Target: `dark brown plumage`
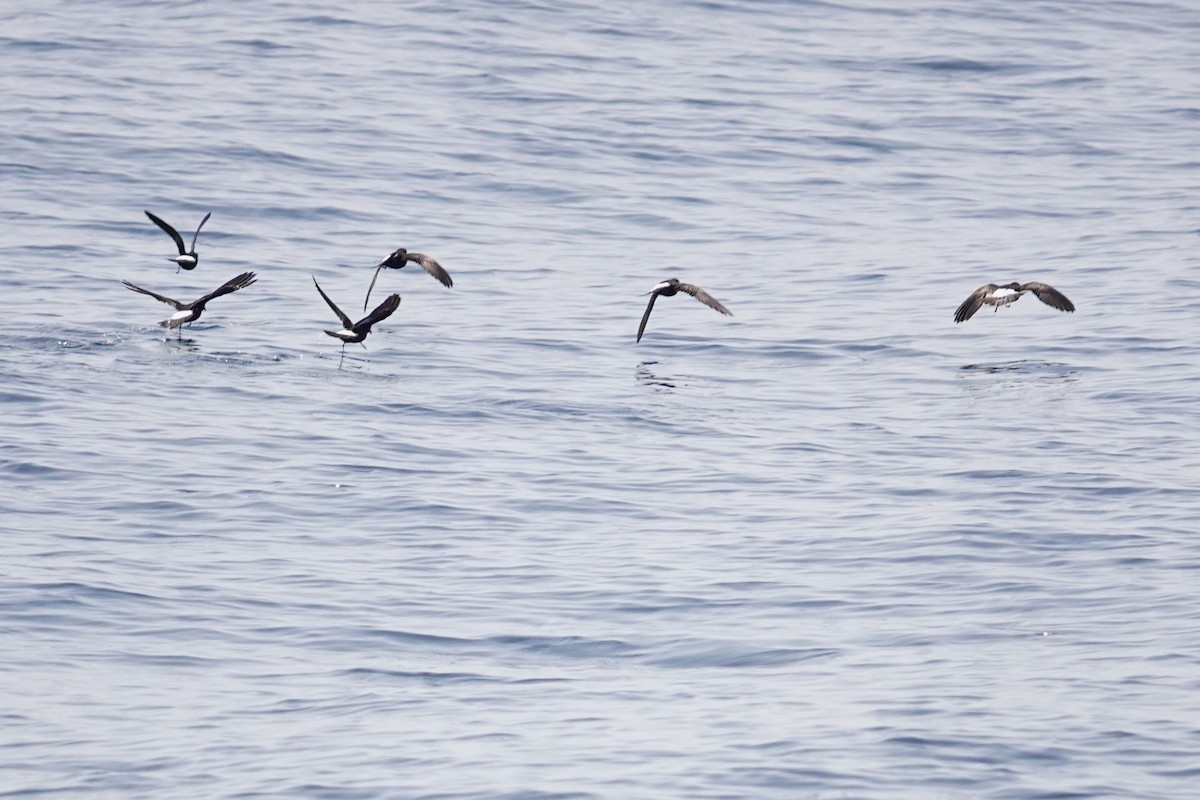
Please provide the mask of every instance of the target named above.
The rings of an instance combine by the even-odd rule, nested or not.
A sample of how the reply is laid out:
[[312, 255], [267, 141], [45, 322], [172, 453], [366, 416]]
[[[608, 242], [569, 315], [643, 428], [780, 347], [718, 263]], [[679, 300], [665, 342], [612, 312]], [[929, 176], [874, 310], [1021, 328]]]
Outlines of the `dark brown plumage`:
[[186, 304], [135, 285], [127, 281], [122, 282], [130, 290], [150, 296], [177, 309], [177, 313], [157, 324], [168, 329], [179, 328], [198, 319], [203, 312], [207, 303], [217, 297], [237, 291], [256, 282], [255, 272], [245, 272], [231, 279], [217, 289], [194, 301]]
[[1064, 312], [1075, 312], [1075, 307], [1065, 295], [1047, 284], [1036, 282], [1022, 284], [1015, 282], [1005, 285], [987, 284], [974, 291], [957, 309], [953, 318], [957, 324], [970, 319], [984, 304], [993, 305], [998, 312], [1000, 307], [1013, 303], [1027, 292], [1032, 292], [1044, 303]]
[[649, 294], [650, 299], [640, 322], [636, 341], [640, 342], [648, 320], [657, 298], [661, 296], [673, 296], [681, 291], [685, 292], [711, 308], [725, 315], [732, 316], [730, 311], [714, 298], [698, 286], [681, 282], [674, 278], [658, 283]]
[[171, 237], [177, 247], [179, 255], [168, 259], [173, 261], [181, 268], [185, 270], [194, 269], [198, 263], [198, 257], [195, 247], [200, 230], [211, 216], [211, 212], [206, 214], [194, 233], [190, 250], [186, 248], [183, 239], [177, 230], [160, 218], [149, 211], [145, 211], [146, 216]]
[[392, 294], [368, 315], [357, 322], [353, 322], [324, 292], [313, 276], [314, 283], [319, 293], [344, 326], [343, 330], [337, 331], [324, 330], [327, 334], [342, 341], [344, 355], [344, 346], [348, 343], [362, 343], [370, 331], [373, 325], [385, 319], [394, 313], [401, 302], [399, 294]]
[[401, 269], [408, 263], [417, 263], [429, 274], [437, 279], [449, 289], [454, 285], [450, 276], [435, 259], [420, 253], [410, 253], [404, 248], [399, 248], [378, 264], [369, 287], [363, 306], [365, 310], [369, 301], [369, 297], [380, 271], [385, 268]]

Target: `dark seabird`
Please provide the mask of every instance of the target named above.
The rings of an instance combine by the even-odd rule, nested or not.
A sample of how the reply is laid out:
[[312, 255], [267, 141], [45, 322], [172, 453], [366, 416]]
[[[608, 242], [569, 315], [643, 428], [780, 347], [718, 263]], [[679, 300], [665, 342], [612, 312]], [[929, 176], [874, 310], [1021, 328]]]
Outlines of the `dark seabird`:
[[190, 250], [186, 249], [181, 235], [169, 224], [149, 211], [144, 211], [147, 216], [173, 239], [179, 251], [179, 256], [167, 259], [174, 261], [181, 268], [185, 270], [195, 269], [198, 263], [198, 256], [195, 250], [196, 241], [200, 230], [210, 217], [212, 212], [206, 214], [197, 228], [193, 238]]
[[157, 324], [169, 329], [179, 328], [198, 319], [202, 314], [208, 302], [217, 297], [234, 292], [253, 284], [256, 280], [255, 272], [245, 272], [231, 279], [214, 291], [190, 303], [185, 304], [135, 285], [127, 281], [123, 281], [124, 285], [131, 290], [150, 296], [177, 309], [177, 313]]
[[711, 308], [727, 316], [732, 316], [731, 312], [719, 302], [698, 286], [681, 282], [673, 278], [658, 283], [649, 294], [650, 299], [641, 320], [636, 340], [640, 342], [649, 317], [658, 296], [673, 296], [682, 291], [694, 297]]
[[369, 297], [379, 273], [383, 268], [400, 269], [410, 262], [419, 264], [424, 270], [437, 279], [448, 288], [453, 287], [453, 281], [449, 275], [436, 260], [424, 254], [408, 252], [405, 248], [399, 248], [376, 266], [376, 271], [369, 286], [363, 307], [365, 311], [369, 301]]
[[339, 339], [343, 342], [342, 353], [344, 358], [345, 343], [362, 343], [370, 331], [373, 325], [387, 318], [395, 312], [401, 301], [401, 297], [397, 294], [392, 294], [382, 303], [364, 318], [355, 323], [327, 296], [313, 277], [314, 283], [321, 296], [343, 324], [343, 329], [338, 331], [324, 330], [329, 335]]
[[954, 317], [955, 323], [961, 323], [971, 318], [984, 304], [993, 305], [996, 311], [1001, 307], [1014, 302], [1027, 292], [1032, 292], [1044, 303], [1061, 311], [1074, 312], [1076, 308], [1065, 295], [1047, 284], [1036, 282], [1022, 284], [1014, 282], [1006, 285], [987, 284], [976, 290], [957, 309]]

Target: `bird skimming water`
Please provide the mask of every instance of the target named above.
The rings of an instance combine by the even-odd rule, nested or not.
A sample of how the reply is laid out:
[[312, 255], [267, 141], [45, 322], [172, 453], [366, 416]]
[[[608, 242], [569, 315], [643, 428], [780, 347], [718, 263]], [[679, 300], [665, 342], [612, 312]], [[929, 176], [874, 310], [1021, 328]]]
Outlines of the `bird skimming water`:
[[711, 308], [727, 316], [732, 316], [732, 313], [719, 302], [700, 287], [671, 278], [656, 285], [649, 294], [650, 299], [640, 322], [636, 341], [639, 343], [656, 300], [660, 296], [673, 296], [681, 291], [685, 292]]
[[342, 341], [342, 356], [344, 360], [345, 344], [350, 343], [362, 343], [370, 331], [373, 325], [385, 319], [394, 313], [401, 301], [399, 294], [392, 294], [369, 314], [357, 322], [353, 322], [324, 292], [313, 276], [314, 284], [321, 296], [343, 324], [343, 329], [338, 331], [324, 330], [325, 333]]
[[380, 271], [385, 268], [396, 269], [401, 269], [410, 262], [419, 264], [426, 272], [437, 279], [449, 289], [454, 285], [450, 276], [435, 259], [420, 253], [410, 253], [404, 248], [399, 248], [378, 264], [367, 293], [363, 306], [364, 312], [369, 301], [369, 297]]
[[1074, 312], [1075, 308], [1071, 301], [1063, 294], [1047, 284], [1036, 282], [1021, 283], [1013, 282], [1005, 285], [986, 284], [970, 295], [957, 309], [953, 320], [958, 324], [969, 319], [985, 304], [995, 306], [995, 310], [1014, 302], [1027, 292], [1032, 292], [1044, 303], [1063, 312]]
[[197, 320], [205, 309], [207, 303], [217, 297], [234, 292], [253, 284], [256, 280], [255, 272], [245, 272], [231, 279], [217, 289], [190, 303], [186, 304], [135, 285], [127, 281], [122, 282], [130, 290], [150, 296], [177, 309], [177, 313], [157, 324], [169, 329], [180, 329], [179, 335], [181, 338], [183, 325]]

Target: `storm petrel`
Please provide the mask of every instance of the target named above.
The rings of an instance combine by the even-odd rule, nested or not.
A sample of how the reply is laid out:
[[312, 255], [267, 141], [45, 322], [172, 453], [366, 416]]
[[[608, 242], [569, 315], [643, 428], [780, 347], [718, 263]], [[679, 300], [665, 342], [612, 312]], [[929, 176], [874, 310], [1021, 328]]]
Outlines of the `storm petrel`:
[[453, 281], [449, 275], [436, 260], [424, 254], [408, 252], [405, 248], [398, 248], [376, 266], [376, 271], [369, 286], [363, 307], [365, 311], [369, 301], [369, 297], [380, 271], [385, 268], [400, 269], [410, 262], [417, 263], [428, 273], [437, 279], [448, 288], [453, 287]]
[[186, 304], [135, 285], [127, 281], [122, 282], [130, 290], [150, 296], [177, 309], [177, 313], [157, 324], [169, 329], [179, 328], [200, 318], [208, 302], [217, 297], [237, 291], [256, 282], [255, 272], [245, 272], [231, 279], [217, 289], [194, 301]]
[[362, 343], [370, 331], [373, 325], [385, 319], [394, 313], [401, 302], [401, 297], [397, 294], [392, 294], [368, 315], [357, 322], [353, 322], [324, 292], [313, 276], [314, 283], [319, 293], [345, 327], [338, 331], [324, 330], [327, 334], [342, 341], [342, 353], [344, 358], [344, 348], [347, 343]]
[[958, 324], [969, 319], [985, 304], [995, 306], [995, 310], [1014, 302], [1027, 292], [1032, 292], [1044, 303], [1063, 312], [1074, 312], [1075, 308], [1071, 301], [1063, 294], [1047, 284], [1036, 282], [1021, 283], [1013, 282], [1006, 285], [986, 284], [971, 294], [957, 309], [953, 320]]
[[658, 296], [673, 296], [682, 291], [692, 296], [711, 308], [727, 316], [732, 316], [731, 312], [719, 302], [698, 286], [681, 282], [675, 278], [671, 278], [656, 285], [649, 294], [650, 299], [641, 320], [637, 336], [637, 342], [641, 339], [651, 312]]
[[196, 241], [200, 230], [210, 217], [212, 212], [206, 214], [197, 228], [193, 237], [190, 251], [186, 249], [183, 238], [173, 227], [149, 211], [144, 211], [148, 218], [156, 224], [172, 238], [178, 248], [179, 256], [167, 259], [173, 261], [181, 268], [185, 270], [194, 269], [198, 263], [198, 256], [195, 250]]

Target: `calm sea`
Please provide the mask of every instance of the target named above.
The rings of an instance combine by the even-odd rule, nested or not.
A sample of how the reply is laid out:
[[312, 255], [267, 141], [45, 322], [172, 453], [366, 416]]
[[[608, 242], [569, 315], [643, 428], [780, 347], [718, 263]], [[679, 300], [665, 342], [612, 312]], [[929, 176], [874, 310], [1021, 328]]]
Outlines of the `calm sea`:
[[[1194, 798], [1200, 775], [1200, 8], [1190, 2], [680, 2], [216, 2], [16, 3], [0, 12], [0, 798], [582, 798]], [[344, 356], [312, 277], [357, 320], [374, 264], [398, 246], [434, 256], [455, 279], [447, 290], [416, 266], [380, 274], [372, 304], [397, 291], [401, 308]], [[1032, 297], [956, 326], [953, 311], [980, 284], [1043, 280], [1067, 294], [1079, 310], [1062, 314]], [[214, 302], [182, 338], [155, 325], [174, 311], [121, 281], [189, 302], [247, 270], [256, 284]], [[724, 318], [685, 295], [659, 299], [642, 342], [633, 342], [650, 287], [670, 276], [702, 286], [734, 313]], [[190, 236], [206, 212], [195, 271], [176, 272], [173, 243], [142, 212], [149, 209]]]

